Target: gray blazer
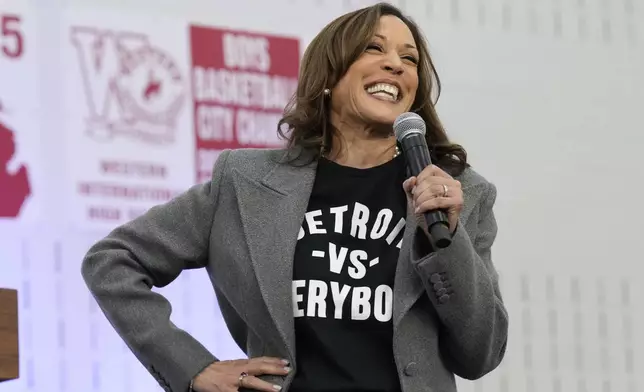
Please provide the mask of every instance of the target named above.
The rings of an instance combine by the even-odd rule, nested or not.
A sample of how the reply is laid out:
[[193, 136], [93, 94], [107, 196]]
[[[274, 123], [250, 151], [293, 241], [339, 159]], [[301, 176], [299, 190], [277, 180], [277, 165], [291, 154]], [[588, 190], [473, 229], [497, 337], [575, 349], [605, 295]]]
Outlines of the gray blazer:
[[[232, 336], [249, 357], [271, 356], [289, 359], [294, 369], [288, 377], [267, 376], [262, 378], [283, 386], [286, 392], [297, 369], [291, 284], [294, 249], [315, 178], [316, 164], [294, 165], [278, 163], [284, 150], [234, 150], [222, 152], [215, 165], [211, 182], [194, 187], [166, 204], [152, 208], [146, 214], [116, 229], [90, 249], [81, 265], [83, 278], [109, 321], [139, 360], [166, 391], [186, 392], [193, 376], [217, 359], [202, 344], [170, 322], [170, 303], [150, 288], [168, 285], [185, 269], [205, 267], [209, 274], [225, 321]], [[456, 390], [454, 374], [467, 379], [477, 379], [496, 368], [503, 358], [507, 342], [508, 316], [503, 304], [489, 250], [498, 231], [492, 209], [496, 195], [495, 187], [470, 168], [459, 177], [464, 189], [465, 205], [451, 246], [433, 253], [424, 248], [417, 217], [410, 208], [394, 284], [393, 325], [395, 358], [403, 392], [450, 392]]]

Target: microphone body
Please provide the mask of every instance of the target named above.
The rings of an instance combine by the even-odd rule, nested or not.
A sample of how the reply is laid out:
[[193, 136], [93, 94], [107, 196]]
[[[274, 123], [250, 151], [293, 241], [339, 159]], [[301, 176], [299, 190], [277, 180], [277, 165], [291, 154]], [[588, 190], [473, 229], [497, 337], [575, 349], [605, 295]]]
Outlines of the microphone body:
[[[415, 113], [404, 113], [398, 117], [394, 125], [394, 130], [398, 141], [401, 146], [410, 172], [412, 176], [417, 176], [428, 166], [432, 164], [430, 155], [425, 136], [425, 124], [423, 119]], [[447, 214], [441, 210], [433, 210], [423, 213], [428, 227], [430, 243], [434, 249], [440, 249], [448, 247], [452, 243]]]

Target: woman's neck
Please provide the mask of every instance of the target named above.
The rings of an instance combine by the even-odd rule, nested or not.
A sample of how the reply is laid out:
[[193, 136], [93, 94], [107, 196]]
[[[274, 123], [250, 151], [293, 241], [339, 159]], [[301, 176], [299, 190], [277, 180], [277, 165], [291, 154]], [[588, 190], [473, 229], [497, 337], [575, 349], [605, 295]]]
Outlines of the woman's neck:
[[366, 129], [346, 128], [336, 128], [337, 132], [334, 135], [331, 151], [326, 154], [326, 158], [342, 165], [357, 168], [368, 168], [377, 166], [386, 163], [395, 157], [396, 153], [396, 140], [393, 134], [386, 134], [381, 131], [379, 132]]

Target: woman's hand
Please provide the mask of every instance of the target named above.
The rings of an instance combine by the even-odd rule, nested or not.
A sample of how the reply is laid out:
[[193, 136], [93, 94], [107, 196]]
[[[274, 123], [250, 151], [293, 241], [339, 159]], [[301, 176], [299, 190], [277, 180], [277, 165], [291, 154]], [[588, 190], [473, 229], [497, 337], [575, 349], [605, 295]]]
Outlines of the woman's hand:
[[269, 375], [286, 376], [289, 372], [288, 361], [276, 358], [268, 357], [261, 357], [259, 358], [225, 361], [220, 361], [213, 363], [196, 376], [193, 383], [193, 390], [196, 392], [236, 392], [239, 388], [243, 388], [260, 391], [271, 392], [279, 391], [281, 386], [271, 384], [255, 376]]
[[417, 177], [411, 177], [403, 183], [403, 187], [413, 202], [413, 207], [418, 214], [437, 209], [442, 209], [447, 212], [451, 234], [454, 233], [457, 226], [459, 215], [462, 210], [464, 201], [461, 183], [435, 165], [430, 165], [423, 170]]

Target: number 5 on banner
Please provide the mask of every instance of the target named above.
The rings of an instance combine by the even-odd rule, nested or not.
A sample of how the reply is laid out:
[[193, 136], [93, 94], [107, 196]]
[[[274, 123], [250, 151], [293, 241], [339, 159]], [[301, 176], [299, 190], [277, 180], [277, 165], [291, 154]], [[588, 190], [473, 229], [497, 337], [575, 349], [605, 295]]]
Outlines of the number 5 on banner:
[[24, 49], [24, 39], [20, 27], [21, 20], [20, 17], [13, 15], [2, 15], [0, 18], [0, 44], [3, 53], [6, 57], [14, 59], [21, 57]]

